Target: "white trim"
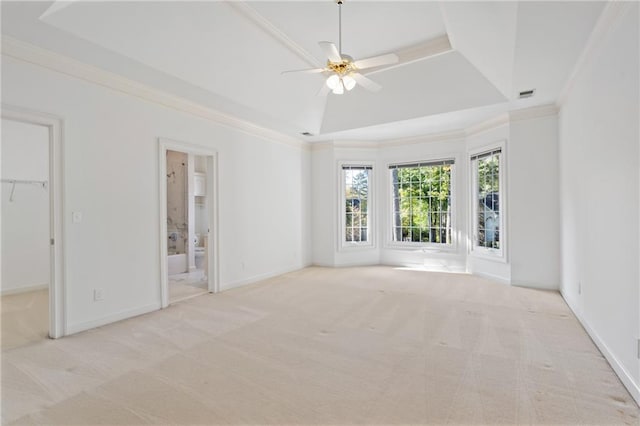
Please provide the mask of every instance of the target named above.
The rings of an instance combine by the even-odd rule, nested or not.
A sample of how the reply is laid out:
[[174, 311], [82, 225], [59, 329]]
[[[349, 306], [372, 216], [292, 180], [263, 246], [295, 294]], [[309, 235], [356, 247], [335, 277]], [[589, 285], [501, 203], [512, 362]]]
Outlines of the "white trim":
[[561, 290], [560, 292], [567, 305], [571, 310], [592, 340], [603, 355], [638, 405], [640, 405], [640, 384], [635, 382], [632, 375], [628, 372], [622, 364], [616, 357], [606, 344], [600, 337], [596, 331], [592, 328], [583, 316], [573, 300], [565, 295], [565, 293]]
[[425, 143], [449, 141], [460, 140], [464, 140], [466, 136], [465, 130], [457, 130], [453, 131], [413, 136], [404, 138], [390, 139], [386, 139], [377, 141], [363, 140], [334, 140], [313, 142], [309, 142], [309, 149], [312, 151], [318, 151], [326, 149], [335, 148], [368, 149], [377, 149], [396, 146], [405, 146]]
[[308, 264], [310, 265], [297, 266], [293, 266], [288, 268], [284, 268], [276, 271], [255, 275], [251, 277], [227, 283], [221, 285], [220, 290], [223, 292], [235, 288], [258, 282], [264, 280], [281, 275], [288, 273], [297, 271], [309, 266], [315, 266], [315, 264]]
[[119, 75], [87, 64], [71, 58], [7, 36], [2, 35], [2, 54], [19, 60], [47, 68], [92, 83], [180, 111], [185, 112], [272, 142], [282, 143], [304, 149], [308, 149], [308, 142], [250, 122], [189, 100], [126, 78]]
[[509, 117], [510, 121], [517, 121], [550, 116], [554, 116], [558, 114], [558, 107], [554, 104], [547, 104], [523, 109], [513, 110], [509, 112]]
[[559, 291], [559, 285], [555, 284], [546, 284], [538, 282], [522, 281], [516, 280], [518, 281], [511, 280], [511, 285], [518, 287], [522, 287], [526, 288], [544, 290]]
[[218, 210], [218, 154], [216, 150], [201, 146], [182, 142], [166, 138], [158, 138], [159, 166], [158, 184], [159, 188], [160, 244], [160, 307], [165, 308], [169, 306], [168, 277], [168, 264], [167, 259], [168, 253], [167, 242], [167, 209], [166, 154], [168, 150], [172, 150], [207, 157], [207, 204], [209, 223], [208, 244], [209, 250], [207, 250], [208, 256], [208, 291], [212, 293], [220, 292], [219, 275], [219, 250], [218, 237], [219, 233]]
[[49, 180], [50, 202], [50, 237], [55, 243], [51, 245], [50, 264], [49, 306], [49, 336], [54, 339], [66, 335], [66, 264], [64, 242], [66, 238], [64, 223], [64, 172], [63, 153], [64, 123], [61, 118], [48, 114], [37, 112], [6, 104], [2, 104], [1, 117], [5, 119], [43, 126], [49, 128]]
[[284, 47], [288, 49], [312, 67], [319, 68], [326, 66], [320, 63], [318, 59], [294, 41], [260, 14], [253, 8], [243, 1], [224, 2], [238, 12], [238, 13], [261, 29]]
[[471, 275], [476, 276], [494, 281], [495, 281], [502, 284], [511, 285], [511, 284], [510, 280], [498, 275], [493, 274], [485, 272], [477, 271], [471, 271], [470, 273]]
[[115, 322], [127, 319], [159, 310], [161, 307], [159, 303], [154, 303], [136, 308], [120, 311], [94, 320], [73, 324], [67, 324], [67, 335], [73, 334], [110, 324]]
[[556, 105], [560, 107], [565, 103], [573, 87], [578, 76], [587, 63], [592, 60], [596, 50], [605, 38], [615, 27], [620, 22], [619, 18], [625, 16], [634, 2], [630, 1], [608, 1], [598, 19], [578, 59], [572, 69], [556, 101]]
[[[338, 218], [337, 222], [339, 227], [337, 240], [338, 252], [348, 252], [375, 249], [376, 245], [375, 231], [377, 222], [376, 214], [375, 193], [376, 189], [375, 180], [376, 166], [375, 161], [370, 160], [366, 161], [353, 161], [340, 159], [337, 163], [337, 167], [338, 179], [337, 177], [338, 188], [337, 192], [338, 196]], [[345, 241], [345, 230], [346, 226], [344, 209], [346, 195], [343, 174], [343, 165], [364, 166], [371, 167], [368, 177], [367, 212], [367, 242], [349, 242]]]
[[[469, 246], [467, 250], [469, 256], [490, 261], [504, 263], [508, 263], [508, 239], [509, 235], [508, 228], [508, 204], [507, 187], [508, 183], [507, 154], [506, 140], [501, 140], [486, 144], [467, 151], [468, 178], [469, 188], [468, 195], [469, 199], [468, 212]], [[476, 220], [475, 209], [476, 200], [475, 183], [475, 170], [473, 165], [472, 156], [500, 148], [499, 178], [500, 192], [499, 196], [500, 214], [500, 240], [501, 244], [500, 249], [487, 249], [475, 245]]]
[[496, 128], [509, 123], [509, 114], [505, 112], [494, 117], [479, 123], [471, 126], [465, 129], [465, 136], [469, 137], [477, 135], [486, 131], [492, 130]]
[[381, 148], [387, 147], [398, 146], [412, 145], [424, 143], [458, 140], [464, 140], [466, 133], [462, 130], [455, 130], [452, 131], [437, 133], [393, 139], [384, 140], [377, 142], [377, 146]]
[[25, 293], [35, 291], [44, 290], [49, 288], [49, 284], [41, 284], [37, 285], [33, 285], [14, 288], [4, 290], [0, 290], [0, 296], [5, 296]]
[[[407, 250], [445, 253], [449, 254], [458, 252], [460, 243], [459, 238], [458, 217], [458, 200], [456, 195], [459, 182], [460, 173], [458, 171], [462, 161], [460, 152], [439, 154], [429, 157], [421, 157], [415, 160], [390, 160], [385, 163], [384, 168], [384, 172], [386, 183], [386, 191], [387, 211], [388, 217], [382, 218], [386, 223], [381, 227], [381, 231], [385, 234], [382, 239], [384, 249], [395, 250]], [[392, 237], [393, 229], [393, 209], [392, 192], [393, 190], [390, 175], [390, 166], [394, 165], [420, 163], [428, 163], [442, 161], [453, 160], [451, 178], [451, 186], [450, 190], [451, 204], [451, 232], [452, 244], [424, 242], [409, 242], [393, 241]]]

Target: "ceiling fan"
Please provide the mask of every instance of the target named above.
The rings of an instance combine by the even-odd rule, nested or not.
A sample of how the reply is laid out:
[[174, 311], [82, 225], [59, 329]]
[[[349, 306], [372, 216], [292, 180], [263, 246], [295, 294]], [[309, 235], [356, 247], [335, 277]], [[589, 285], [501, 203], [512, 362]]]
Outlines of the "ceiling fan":
[[322, 73], [328, 76], [325, 83], [319, 92], [317, 96], [325, 96], [331, 91], [335, 94], [339, 95], [351, 90], [358, 84], [369, 91], [376, 92], [382, 88], [381, 86], [359, 72], [360, 70], [398, 63], [399, 59], [397, 55], [392, 53], [368, 58], [356, 61], [350, 56], [342, 53], [342, 48], [341, 7], [344, 0], [336, 0], [339, 11], [339, 49], [334, 43], [326, 41], [318, 42], [327, 58], [327, 63], [326, 67], [300, 70], [284, 71], [283, 74], [288, 73], [306, 73], [311, 74], [318, 73]]

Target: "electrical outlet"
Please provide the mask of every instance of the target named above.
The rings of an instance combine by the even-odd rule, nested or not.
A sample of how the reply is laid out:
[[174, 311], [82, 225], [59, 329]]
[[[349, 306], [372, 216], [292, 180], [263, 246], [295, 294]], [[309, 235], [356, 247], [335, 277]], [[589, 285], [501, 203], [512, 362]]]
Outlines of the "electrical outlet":
[[94, 301], [102, 301], [104, 300], [103, 289], [94, 289]]
[[72, 223], [76, 223], [74, 224], [80, 223], [82, 222], [83, 216], [82, 212], [76, 211], [72, 213]]

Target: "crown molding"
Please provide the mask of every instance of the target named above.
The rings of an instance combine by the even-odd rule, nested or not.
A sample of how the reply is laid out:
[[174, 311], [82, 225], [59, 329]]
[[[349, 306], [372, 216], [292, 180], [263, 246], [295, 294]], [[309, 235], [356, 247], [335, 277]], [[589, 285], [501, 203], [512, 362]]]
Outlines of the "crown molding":
[[310, 145], [310, 151], [321, 151], [333, 148], [333, 141], [322, 141], [320, 142], [311, 142]]
[[471, 126], [465, 129], [465, 133], [467, 137], [474, 136], [479, 134], [496, 128], [503, 125], [507, 124], [509, 121], [509, 113], [503, 113], [491, 118], [477, 124]]
[[546, 105], [536, 106], [528, 108], [515, 110], [508, 112], [510, 121], [516, 121], [558, 115], [558, 107], [554, 104], [548, 104]]
[[308, 142], [250, 122], [189, 100], [126, 78], [119, 75], [87, 64], [68, 57], [16, 39], [2, 35], [2, 55], [40, 66], [76, 78], [154, 103], [209, 120], [218, 124], [273, 142], [280, 143], [308, 150]]
[[464, 139], [466, 135], [463, 130], [456, 130], [452, 131], [428, 134], [403, 138], [383, 140], [378, 142], [378, 147], [383, 148], [396, 146], [411, 145], [426, 143], [449, 141]]
[[555, 104], [542, 105], [510, 111], [498, 114], [491, 118], [474, 125], [468, 127], [446, 132], [437, 133], [394, 139], [388, 139], [377, 141], [351, 140], [335, 140], [315, 142], [310, 142], [310, 151], [320, 151], [335, 148], [376, 149], [436, 142], [441, 142], [461, 140], [489, 131], [516, 121], [546, 117], [557, 116], [559, 109]]
[[609, 1], [605, 6], [592, 31], [582, 51], [556, 101], [556, 105], [560, 107], [565, 103], [581, 70], [593, 59], [595, 52], [604, 39], [606, 35], [614, 29], [620, 21], [620, 17], [626, 15], [634, 2], [622, 1]]
[[337, 140], [333, 141], [334, 148], [342, 148], [347, 149], [351, 148], [362, 149], [376, 149], [379, 147], [379, 143], [376, 141], [354, 140]]
[[379, 147], [379, 143], [375, 141], [355, 140], [333, 140], [329, 141], [314, 142], [310, 143], [310, 151], [320, 151], [333, 148], [352, 149], [376, 149]]
[[319, 60], [294, 41], [244, 1], [225, 2], [242, 16], [254, 24], [275, 40], [295, 54], [311, 66], [315, 68], [320, 68], [325, 66], [318, 61]]

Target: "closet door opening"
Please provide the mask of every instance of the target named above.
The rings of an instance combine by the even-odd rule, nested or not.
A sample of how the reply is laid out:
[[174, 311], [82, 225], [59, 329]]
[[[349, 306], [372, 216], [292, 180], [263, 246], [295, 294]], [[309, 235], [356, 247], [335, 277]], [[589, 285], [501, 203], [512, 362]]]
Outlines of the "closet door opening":
[[63, 314], [61, 240], [56, 242], [56, 237], [61, 235], [60, 192], [52, 190], [59, 185], [61, 173], [59, 166], [60, 150], [60, 122], [50, 118], [3, 108], [2, 115], [2, 136], [0, 144], [0, 173], [2, 186], [0, 192], [0, 296], [2, 328], [2, 351], [12, 349], [50, 337], [57, 338], [64, 334]]

